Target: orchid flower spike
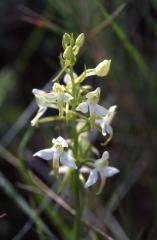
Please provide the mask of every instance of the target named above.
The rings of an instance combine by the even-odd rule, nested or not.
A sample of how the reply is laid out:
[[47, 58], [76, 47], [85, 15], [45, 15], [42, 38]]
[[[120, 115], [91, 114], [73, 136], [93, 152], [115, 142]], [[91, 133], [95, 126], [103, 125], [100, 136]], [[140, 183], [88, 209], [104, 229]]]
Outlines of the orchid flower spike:
[[40, 117], [44, 114], [48, 107], [53, 108], [55, 108], [54, 101], [55, 103], [55, 98], [53, 94], [51, 93], [47, 93], [42, 90], [37, 89], [33, 89], [33, 91], [32, 91], [35, 96], [36, 102], [39, 108], [39, 109], [35, 117], [32, 119], [31, 124], [33, 126], [35, 126], [37, 123]]
[[103, 107], [96, 103], [100, 102], [99, 101], [100, 95], [100, 88], [99, 87], [95, 89], [97, 90], [95, 90], [90, 92], [86, 95], [87, 101], [85, 101], [79, 104], [77, 108], [76, 109], [77, 111], [81, 111], [83, 113], [88, 113], [89, 110], [91, 126], [93, 128], [95, 126], [95, 122], [96, 116], [102, 116], [106, 115], [108, 111], [107, 110], [107, 109]]
[[49, 160], [47, 161], [53, 160], [53, 167], [54, 175], [56, 176], [58, 175], [59, 167], [59, 161], [64, 165], [69, 167], [72, 168], [77, 169], [77, 167], [74, 161], [70, 155], [66, 152], [65, 153], [64, 148], [68, 148], [68, 145], [65, 139], [60, 136], [57, 138], [52, 139], [53, 146], [50, 148], [41, 150], [35, 153], [33, 156], [37, 156], [44, 159], [45, 160]]
[[108, 162], [109, 156], [109, 152], [107, 151], [105, 151], [100, 159], [97, 159], [95, 163], [94, 164], [94, 169], [91, 170], [88, 178], [85, 184], [85, 188], [87, 188], [93, 185], [97, 182], [98, 178], [98, 175], [100, 175], [101, 181], [101, 183], [98, 191], [97, 194], [100, 194], [105, 184], [106, 180], [107, 177], [111, 177], [116, 174], [120, 172], [119, 171], [117, 168], [113, 167], [109, 167], [109, 160]]

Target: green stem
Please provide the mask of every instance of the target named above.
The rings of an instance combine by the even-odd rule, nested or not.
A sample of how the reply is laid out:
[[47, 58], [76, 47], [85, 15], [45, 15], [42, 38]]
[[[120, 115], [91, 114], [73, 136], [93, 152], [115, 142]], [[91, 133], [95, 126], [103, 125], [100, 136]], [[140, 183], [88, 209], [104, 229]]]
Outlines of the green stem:
[[[76, 115], [73, 115], [72, 118], [72, 135], [74, 142], [74, 146], [73, 150], [74, 152], [74, 156], [78, 164], [78, 135], [76, 127], [77, 122], [76, 121]], [[70, 76], [72, 80], [72, 92], [73, 98], [72, 107], [72, 111], [75, 112], [76, 104], [76, 90], [74, 80], [73, 74], [73, 70], [74, 69], [70, 68]]]
[[76, 116], [78, 116], [78, 117], [87, 121], [89, 119], [87, 117], [82, 114], [81, 114], [77, 112], [75, 112], [71, 110], [69, 110], [69, 112]]
[[63, 120], [65, 120], [65, 118], [63, 115], [62, 117], [58, 116], [53, 116], [55, 117], [45, 117], [38, 120], [38, 124], [49, 123], [56, 121]]
[[[74, 239], [76, 240], [80, 240], [81, 234], [81, 211], [82, 213], [80, 198], [80, 188], [79, 173], [79, 169], [77, 169], [74, 174], [74, 186], [75, 198], [76, 212], [74, 228]], [[74, 142], [73, 153], [76, 160], [77, 165], [79, 168], [79, 156], [78, 158], [79, 149], [78, 134], [76, 126], [77, 122], [76, 121], [76, 114], [73, 114], [72, 117], [72, 137]], [[75, 112], [75, 110], [77, 103], [77, 95], [76, 91], [77, 91], [74, 80], [73, 75], [73, 70], [74, 69], [70, 68], [70, 74], [72, 81], [72, 94], [74, 99], [73, 100], [72, 107], [72, 111]]]
[[52, 81], [53, 82], [57, 81], [60, 76], [64, 73], [68, 66], [66, 64], [60, 71], [57, 75]]
[[74, 232], [74, 239], [76, 240], [80, 240], [81, 234], [81, 220], [80, 222], [81, 218], [81, 212], [82, 214], [81, 208], [80, 193], [80, 187], [79, 174], [79, 170], [76, 170], [75, 175], [75, 195], [76, 211], [75, 221]]

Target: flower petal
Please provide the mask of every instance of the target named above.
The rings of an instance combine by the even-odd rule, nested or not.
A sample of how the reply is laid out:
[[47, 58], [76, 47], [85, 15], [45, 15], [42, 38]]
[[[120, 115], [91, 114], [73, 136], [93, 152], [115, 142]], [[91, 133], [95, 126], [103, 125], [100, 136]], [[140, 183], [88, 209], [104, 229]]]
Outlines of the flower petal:
[[69, 94], [68, 93], [64, 93], [64, 97], [63, 101], [66, 103], [67, 103], [74, 98]]
[[35, 96], [36, 101], [38, 106], [41, 107], [52, 107], [52, 109], [55, 105], [57, 99], [57, 95], [53, 92], [48, 93], [42, 90], [37, 89], [33, 89], [33, 91], [32, 91]]
[[45, 93], [45, 98], [47, 102], [47, 104], [48, 106], [54, 103], [56, 103], [57, 99], [57, 94], [53, 92], [48, 92], [50, 93]]
[[43, 91], [38, 89], [33, 89], [32, 92], [35, 96], [36, 101], [38, 106], [41, 107], [47, 107], [45, 96], [46, 92]]
[[60, 166], [59, 169], [59, 173], [61, 174], [65, 174], [69, 169], [69, 167], [65, 166]]
[[76, 110], [81, 112], [86, 113], [88, 112], [88, 103], [87, 102], [83, 102], [81, 103], [80, 103], [76, 109]]
[[[63, 82], [67, 85], [72, 84], [72, 82], [71, 77], [69, 73], [67, 73], [64, 75]], [[74, 71], [73, 73], [73, 78], [76, 79], [78, 77], [76, 73]]]
[[98, 173], [96, 169], [92, 169], [94, 170], [91, 170], [88, 178], [85, 184], [85, 188], [87, 188], [93, 185], [97, 182], [98, 177]]
[[89, 104], [89, 108], [90, 118], [90, 122], [91, 128], [94, 128], [95, 126], [95, 121], [96, 115], [95, 110], [96, 104]]
[[[59, 174], [67, 174], [69, 170], [70, 171], [72, 169], [66, 166], [59, 166], [59, 171], [58, 169]], [[54, 175], [54, 171], [53, 169], [50, 173], [50, 175]]]
[[97, 104], [96, 103], [95, 109], [95, 113], [100, 116], [103, 116], [107, 114], [108, 112], [109, 111], [105, 108]]
[[82, 167], [78, 170], [82, 173], [90, 173], [91, 169], [89, 167], [85, 166]]
[[31, 121], [31, 125], [34, 126], [35, 126], [40, 117], [44, 114], [47, 109], [47, 107], [40, 107], [36, 115]]
[[52, 160], [53, 158], [53, 154], [54, 154], [52, 150], [52, 148], [47, 148], [49, 149], [44, 149], [39, 151], [32, 155], [35, 157], [36, 156], [44, 159], [45, 160]]
[[117, 107], [116, 105], [113, 105], [108, 109], [109, 113], [112, 113], [116, 111]]
[[104, 122], [107, 124], [110, 124], [112, 121], [116, 113], [117, 106], [115, 105], [111, 106], [108, 110], [108, 113], [107, 114], [104, 118]]
[[47, 93], [42, 90], [40, 90], [35, 88], [32, 90], [32, 94], [33, 93], [35, 97], [45, 95], [43, 94]]
[[63, 82], [67, 85], [72, 84], [72, 81], [69, 73], [67, 73], [64, 75]]
[[55, 140], [59, 141], [63, 148], [66, 147], [67, 149], [68, 145], [68, 144], [65, 139], [60, 136]]
[[108, 151], [104, 151], [101, 158], [104, 162], [105, 161], [109, 159], [109, 152]]
[[113, 135], [113, 131], [112, 127], [108, 124], [107, 124], [104, 122], [103, 121], [100, 125], [100, 126], [102, 130], [102, 135], [105, 136], [108, 134], [112, 136]]
[[86, 97], [89, 101], [94, 100], [92, 102], [95, 100], [97, 103], [99, 101], [100, 93], [100, 87], [97, 87], [95, 90], [90, 92], [86, 94]]
[[77, 169], [77, 167], [74, 160], [73, 159], [71, 155], [67, 152], [62, 152], [60, 156], [60, 161], [62, 164], [71, 168]]
[[113, 167], [106, 167], [102, 170], [105, 177], [111, 177], [120, 172], [117, 168]]

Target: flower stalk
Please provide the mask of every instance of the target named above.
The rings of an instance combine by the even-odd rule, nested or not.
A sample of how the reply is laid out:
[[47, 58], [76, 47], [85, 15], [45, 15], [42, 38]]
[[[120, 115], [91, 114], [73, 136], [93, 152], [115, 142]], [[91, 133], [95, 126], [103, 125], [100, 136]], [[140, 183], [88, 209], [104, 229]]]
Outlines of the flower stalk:
[[[75, 240], [80, 240], [80, 236], [81, 228], [80, 230], [81, 224], [81, 212], [80, 193], [80, 188], [79, 171], [79, 162], [78, 153], [79, 149], [78, 140], [78, 135], [76, 126], [77, 124], [76, 119], [76, 115], [73, 115], [71, 121], [72, 119], [72, 134], [74, 141], [73, 155], [74, 155], [78, 167], [75, 171], [74, 178], [75, 200], [76, 212], [74, 228], [74, 236]], [[73, 68], [71, 68], [70, 71], [70, 75], [72, 82], [73, 103], [72, 104], [72, 111], [75, 111], [76, 104], [76, 98], [77, 96], [75, 83], [74, 81]]]

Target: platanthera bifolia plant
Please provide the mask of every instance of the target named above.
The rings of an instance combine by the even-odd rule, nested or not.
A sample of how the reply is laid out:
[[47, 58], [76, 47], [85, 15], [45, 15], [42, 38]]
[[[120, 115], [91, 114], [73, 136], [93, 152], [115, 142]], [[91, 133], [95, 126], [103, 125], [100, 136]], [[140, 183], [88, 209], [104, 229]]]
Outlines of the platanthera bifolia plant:
[[[90, 132], [94, 129], [100, 132], [103, 136], [105, 141], [104, 149], [113, 136], [113, 130], [111, 126], [111, 123], [116, 112], [116, 105], [112, 106], [107, 109], [99, 104], [101, 91], [99, 86], [93, 90], [91, 86], [83, 84], [89, 76], [105, 77], [108, 73], [110, 68], [111, 60], [104, 60], [98, 64], [94, 69], [86, 69], [78, 76], [74, 71], [74, 66], [77, 61], [78, 54], [84, 43], [84, 34], [82, 33], [75, 39], [72, 34], [65, 33], [62, 40], [63, 52], [59, 55], [61, 69], [57, 75], [52, 81], [52, 90], [47, 92], [33, 88], [33, 92], [39, 109], [36, 115], [31, 122], [32, 126], [37, 126], [42, 123], [46, 122], [60, 121], [64, 121], [66, 129], [62, 132], [66, 133], [66, 137], [61, 134], [55, 138], [52, 138], [52, 144], [49, 148], [37, 151], [33, 156], [42, 158], [44, 160], [52, 162], [52, 169], [50, 173], [56, 177], [60, 174], [65, 174], [64, 179], [71, 179], [76, 202], [75, 233], [75, 239], [80, 239], [80, 225], [81, 215], [83, 208], [82, 203], [83, 191], [100, 181], [99, 187], [96, 194], [100, 194], [105, 184], [107, 177], [111, 177], [119, 172], [117, 168], [109, 166], [109, 153], [105, 148], [103, 153], [100, 156], [99, 152], [92, 144], [89, 137]], [[41, 118], [48, 108], [53, 108], [58, 110], [57, 116]]]

